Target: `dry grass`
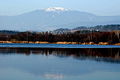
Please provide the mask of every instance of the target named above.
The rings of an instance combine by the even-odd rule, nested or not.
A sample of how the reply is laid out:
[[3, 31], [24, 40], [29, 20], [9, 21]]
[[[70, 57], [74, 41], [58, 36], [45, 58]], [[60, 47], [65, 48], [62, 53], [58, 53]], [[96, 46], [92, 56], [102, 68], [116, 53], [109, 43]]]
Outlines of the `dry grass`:
[[[82, 43], [74, 42], [53, 42], [53, 44], [76, 44], [89, 45], [109, 45], [109, 43], [107, 42], [100, 42], [97, 44], [93, 42], [86, 42]], [[50, 42], [42, 41], [35, 41], [37, 42], [29, 41], [0, 41], [0, 43], [29, 43], [42, 44], [48, 44]], [[115, 45], [120, 45], [120, 43], [115, 43], [117, 44], [112, 44]]]

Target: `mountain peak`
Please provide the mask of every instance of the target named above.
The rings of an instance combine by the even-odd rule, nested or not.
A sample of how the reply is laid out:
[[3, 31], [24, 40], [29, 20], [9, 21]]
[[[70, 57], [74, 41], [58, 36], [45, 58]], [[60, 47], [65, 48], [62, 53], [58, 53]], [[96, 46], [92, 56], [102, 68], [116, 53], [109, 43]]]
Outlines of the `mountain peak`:
[[50, 11], [68, 11], [70, 9], [66, 9], [62, 7], [51, 7], [46, 9], [44, 10], [49, 12]]

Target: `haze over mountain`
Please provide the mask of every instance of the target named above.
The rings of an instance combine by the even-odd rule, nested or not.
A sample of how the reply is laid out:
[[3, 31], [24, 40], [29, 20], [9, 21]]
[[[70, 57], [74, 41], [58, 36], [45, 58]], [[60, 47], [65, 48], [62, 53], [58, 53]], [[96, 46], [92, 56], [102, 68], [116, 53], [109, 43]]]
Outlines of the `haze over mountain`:
[[50, 8], [37, 10], [30, 12], [15, 16], [0, 16], [0, 29], [3, 30], [15, 30], [24, 31], [29, 30], [34, 31], [38, 31], [51, 30], [61, 28], [72, 28], [80, 26], [90, 26], [97, 25], [114, 24], [120, 24], [120, 16], [98, 16], [90, 13], [77, 11], [63, 8], [59, 7], [54, 7]]

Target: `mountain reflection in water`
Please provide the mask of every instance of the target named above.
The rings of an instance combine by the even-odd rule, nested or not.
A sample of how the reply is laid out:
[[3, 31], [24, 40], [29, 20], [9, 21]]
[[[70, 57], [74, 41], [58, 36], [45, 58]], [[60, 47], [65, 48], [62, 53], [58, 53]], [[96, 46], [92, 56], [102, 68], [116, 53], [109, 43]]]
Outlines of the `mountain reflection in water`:
[[18, 54], [24, 54], [28, 55], [28, 56], [32, 54], [39, 55], [47, 55], [45, 56], [53, 55], [61, 58], [64, 57], [72, 57], [79, 60], [87, 60], [85, 59], [92, 60], [106, 62], [116, 63], [120, 63], [120, 48], [83, 48], [77, 49], [73, 48], [75, 49], [61, 48], [56, 48], [58, 49], [54, 48], [0, 48], [0, 55], [7, 55], [12, 54], [10, 55], [15, 54], [15, 55]]

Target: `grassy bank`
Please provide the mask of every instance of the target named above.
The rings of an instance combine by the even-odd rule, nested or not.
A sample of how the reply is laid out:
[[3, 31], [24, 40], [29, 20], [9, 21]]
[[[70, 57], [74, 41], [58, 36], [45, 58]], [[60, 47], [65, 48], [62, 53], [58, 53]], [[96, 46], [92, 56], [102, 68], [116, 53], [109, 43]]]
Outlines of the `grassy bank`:
[[76, 44], [89, 45], [120, 45], [120, 43], [111, 44], [107, 42], [101, 42], [97, 43], [91, 42], [83, 42], [85, 43], [77, 42], [52, 42], [52, 43], [44, 41], [34, 41], [36, 42], [30, 41], [0, 41], [0, 43], [28, 43], [41, 44]]

